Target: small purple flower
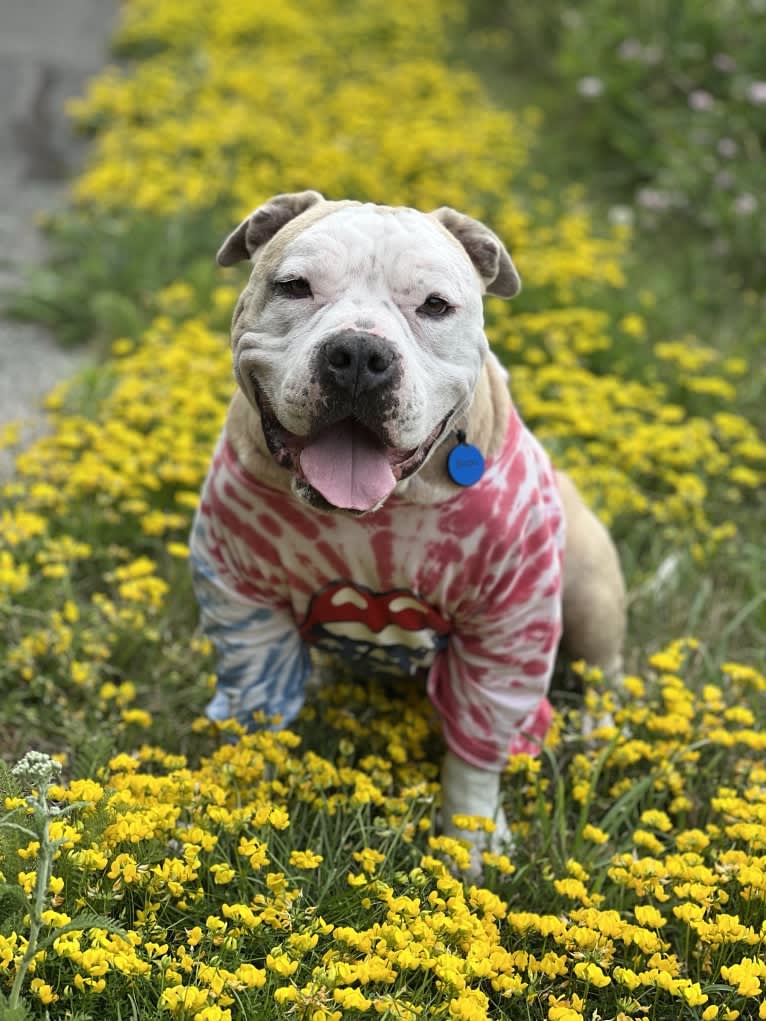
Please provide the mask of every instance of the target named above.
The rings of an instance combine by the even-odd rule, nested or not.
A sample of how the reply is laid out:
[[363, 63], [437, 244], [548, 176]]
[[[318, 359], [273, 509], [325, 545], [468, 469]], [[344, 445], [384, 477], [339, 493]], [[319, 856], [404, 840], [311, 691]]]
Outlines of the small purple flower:
[[579, 79], [577, 83], [577, 92], [583, 97], [588, 99], [597, 98], [604, 92], [604, 85], [603, 80], [595, 76], [587, 76]]
[[714, 178], [715, 187], [721, 190], [728, 190], [732, 188], [735, 182], [734, 176], [729, 170], [724, 170], [717, 173]]
[[666, 192], [651, 188], [642, 188], [637, 192], [636, 199], [638, 205], [648, 210], [655, 210], [659, 211], [668, 209], [671, 204], [671, 196]]
[[766, 81], [752, 81], [748, 87], [747, 92], [747, 97], [750, 102], [755, 105], [766, 105]]
[[715, 101], [712, 94], [702, 89], [694, 89], [688, 96], [688, 103], [691, 109], [698, 112], [706, 112], [713, 108]]

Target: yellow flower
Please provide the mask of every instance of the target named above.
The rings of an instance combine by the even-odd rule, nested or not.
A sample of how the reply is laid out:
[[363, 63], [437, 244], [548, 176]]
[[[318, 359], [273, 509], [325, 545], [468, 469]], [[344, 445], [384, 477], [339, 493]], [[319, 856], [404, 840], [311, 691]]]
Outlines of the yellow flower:
[[603, 972], [599, 966], [592, 962], [580, 962], [574, 966], [574, 972], [577, 977], [591, 985], [601, 988], [611, 983], [611, 979]]
[[25, 564], [15, 564], [9, 551], [0, 550], [0, 593], [5, 592], [12, 595], [24, 591], [30, 583], [29, 567]]
[[590, 824], [585, 824], [582, 834], [584, 839], [596, 844], [600, 845], [607, 842], [609, 839], [609, 834], [597, 827]]
[[[37, 857], [40, 849], [40, 842], [37, 840], [32, 840], [24, 847], [18, 848], [16, 854], [23, 860], [29, 860]], [[24, 804], [23, 799], [17, 799]]]
[[274, 829], [281, 830], [287, 829], [290, 824], [289, 813], [282, 807], [275, 807], [269, 814], [269, 823]]
[[710, 845], [710, 837], [699, 829], [681, 831], [675, 838], [676, 845], [681, 852], [688, 851], [701, 851]]
[[364, 996], [358, 989], [350, 988], [336, 988], [333, 992], [333, 997], [335, 1001], [345, 1009], [350, 1009], [364, 1011], [369, 1010], [372, 1005], [372, 1000]]
[[645, 335], [646, 331], [646, 327], [642, 318], [635, 314], [623, 317], [618, 324], [619, 328], [625, 333], [632, 337], [639, 338]]
[[221, 863], [210, 865], [210, 871], [213, 876], [216, 885], [224, 885], [229, 883], [237, 875], [236, 870], [227, 864]]
[[165, 988], [160, 995], [160, 1005], [175, 1015], [185, 1012], [198, 1011], [207, 1005], [208, 991], [206, 990], [180, 984]]
[[19, 871], [17, 874], [17, 880], [19, 885], [27, 896], [31, 896], [35, 888], [37, 876], [37, 872], [33, 870], [28, 872]]
[[591, 904], [598, 903], [599, 895], [595, 894], [593, 895], [589, 894], [585, 885], [582, 880], [570, 877], [559, 879], [553, 881], [554, 887], [559, 894], [578, 901], [586, 906]]
[[655, 929], [663, 927], [667, 921], [657, 909], [651, 905], [637, 905], [634, 910], [636, 918], [640, 925]]
[[237, 979], [241, 982], [248, 988], [260, 988], [264, 986], [267, 980], [265, 969], [258, 968], [248, 962], [243, 962], [236, 970], [235, 974]]
[[227, 1008], [223, 1008], [216, 1004], [205, 1006], [201, 1011], [196, 1012], [193, 1016], [194, 1021], [231, 1021], [232, 1017], [231, 1011]]
[[645, 825], [650, 826], [659, 830], [664, 833], [669, 832], [672, 828], [672, 824], [666, 813], [658, 810], [645, 810], [641, 816], [641, 822]]
[[496, 854], [485, 850], [482, 854], [482, 861], [484, 865], [498, 870], [501, 874], [508, 875], [512, 874], [516, 869], [515, 865], [511, 860], [508, 855], [502, 854]]
[[289, 863], [299, 868], [308, 869], [313, 869], [318, 867], [324, 859], [322, 855], [309, 850], [302, 851], [298, 850], [294, 850], [290, 852]]
[[30, 984], [30, 987], [42, 1004], [48, 1005], [59, 1000], [59, 996], [54, 991], [52, 987], [41, 979], [37, 978], [33, 978]]
[[736, 987], [738, 995], [748, 997], [761, 996], [761, 979], [766, 978], [766, 963], [745, 957], [739, 963], [729, 966], [722, 966], [721, 975], [725, 982]]
[[372, 848], [366, 847], [359, 851], [354, 851], [352, 855], [355, 861], [360, 863], [365, 873], [372, 874], [376, 871], [378, 865], [385, 861], [385, 856], [380, 852]]
[[290, 958], [290, 957], [276, 949], [266, 955], [266, 965], [268, 969], [283, 977], [290, 977], [296, 972], [299, 966], [299, 962]]
[[646, 830], [638, 829], [633, 832], [633, 841], [636, 846], [645, 848], [656, 855], [662, 855], [664, 847], [660, 840], [652, 833]]
[[470, 989], [464, 991], [450, 1001], [448, 1011], [450, 1017], [463, 1021], [489, 1021], [487, 996], [480, 991]]
[[135, 709], [126, 709], [121, 712], [121, 718], [124, 723], [138, 726], [145, 729], [150, 727], [152, 723], [152, 715], [145, 710]]
[[247, 858], [252, 869], [259, 869], [270, 862], [267, 853], [267, 845], [254, 838], [248, 839], [241, 836], [237, 850], [239, 854]]
[[481, 831], [491, 833], [495, 831], [495, 825], [494, 821], [486, 817], [462, 815], [457, 814], [452, 816], [452, 822], [458, 829], [473, 832]]
[[575, 1009], [565, 1006], [549, 1006], [547, 1017], [551, 1021], [583, 1021], [583, 1014]]

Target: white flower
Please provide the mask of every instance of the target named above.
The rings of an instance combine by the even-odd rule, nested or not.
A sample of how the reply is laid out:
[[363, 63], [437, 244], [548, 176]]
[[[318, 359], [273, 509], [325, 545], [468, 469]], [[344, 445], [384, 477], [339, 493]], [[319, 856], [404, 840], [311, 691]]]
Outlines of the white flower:
[[22, 759], [11, 768], [11, 774], [22, 781], [28, 782], [31, 786], [38, 787], [47, 786], [55, 775], [61, 771], [61, 764], [45, 753], [34, 750], [29, 750]]
[[618, 226], [632, 226], [634, 219], [634, 213], [631, 207], [624, 205], [614, 205], [609, 208], [608, 213], [609, 222]]
[[739, 195], [735, 201], [734, 206], [736, 213], [741, 216], [748, 216], [754, 213], [758, 206], [758, 202], [754, 195], [748, 192]]
[[750, 102], [755, 105], [766, 105], [766, 81], [752, 81], [748, 87], [747, 92], [747, 97]]
[[688, 103], [691, 109], [697, 111], [707, 111], [711, 110], [715, 102], [714, 97], [708, 91], [701, 89], [694, 89], [688, 96]]
[[604, 92], [604, 85], [603, 80], [595, 76], [587, 76], [580, 79], [577, 83], [577, 91], [582, 96], [589, 99], [598, 97]]

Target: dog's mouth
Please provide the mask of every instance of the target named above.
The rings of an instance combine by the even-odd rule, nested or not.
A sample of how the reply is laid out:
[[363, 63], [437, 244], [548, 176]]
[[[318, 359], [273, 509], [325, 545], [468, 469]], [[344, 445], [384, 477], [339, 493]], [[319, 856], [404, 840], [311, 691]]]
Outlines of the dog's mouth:
[[447, 414], [418, 447], [407, 449], [389, 446], [380, 434], [351, 415], [326, 425], [307, 436], [300, 436], [284, 429], [257, 384], [254, 389], [264, 435], [269, 450], [278, 464], [293, 471], [302, 495], [320, 508], [346, 510], [361, 514], [375, 509], [388, 497], [398, 483], [415, 473], [421, 466], [445, 430], [453, 412]]

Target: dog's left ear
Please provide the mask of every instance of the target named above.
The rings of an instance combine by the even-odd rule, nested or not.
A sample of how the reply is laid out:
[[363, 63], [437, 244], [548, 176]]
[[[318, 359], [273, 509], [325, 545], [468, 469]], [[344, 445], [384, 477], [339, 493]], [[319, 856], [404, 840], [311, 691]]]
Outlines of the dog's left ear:
[[279, 194], [273, 197], [242, 221], [221, 245], [216, 257], [218, 263], [223, 266], [229, 266], [252, 257], [256, 250], [268, 241], [287, 223], [318, 202], [323, 201], [323, 197], [318, 191], [308, 190], [303, 192]]
[[447, 206], [434, 210], [431, 214], [462, 244], [485, 285], [486, 293], [504, 298], [513, 298], [521, 290], [521, 280], [508, 252], [500, 239], [482, 223]]

